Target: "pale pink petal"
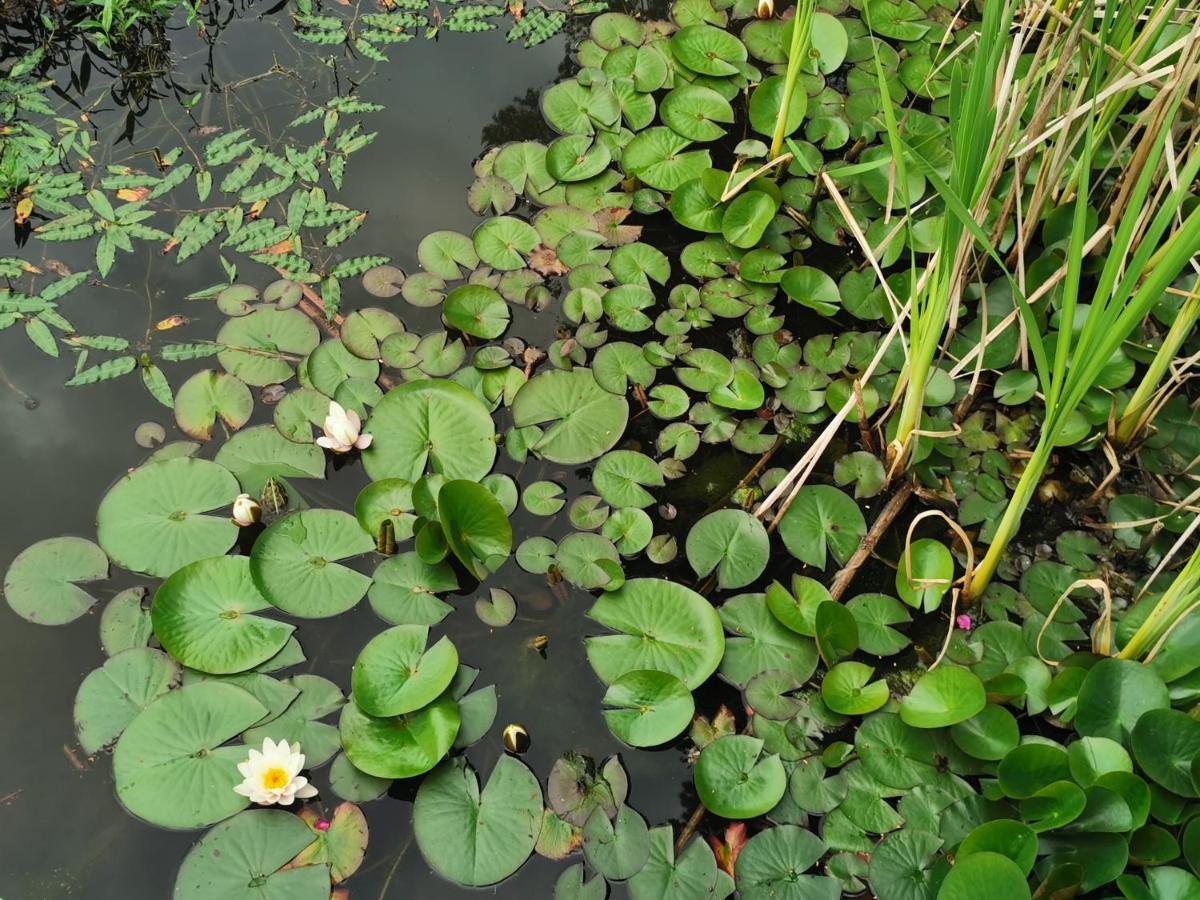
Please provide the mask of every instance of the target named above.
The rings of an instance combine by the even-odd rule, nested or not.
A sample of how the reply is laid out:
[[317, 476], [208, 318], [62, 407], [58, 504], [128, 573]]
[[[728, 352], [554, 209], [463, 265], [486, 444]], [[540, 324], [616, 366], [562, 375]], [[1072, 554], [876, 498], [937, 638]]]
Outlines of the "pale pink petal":
[[359, 450], [367, 449], [371, 444], [373, 440], [373, 435], [367, 433], [359, 435], [358, 439], [355, 441], [355, 445]]

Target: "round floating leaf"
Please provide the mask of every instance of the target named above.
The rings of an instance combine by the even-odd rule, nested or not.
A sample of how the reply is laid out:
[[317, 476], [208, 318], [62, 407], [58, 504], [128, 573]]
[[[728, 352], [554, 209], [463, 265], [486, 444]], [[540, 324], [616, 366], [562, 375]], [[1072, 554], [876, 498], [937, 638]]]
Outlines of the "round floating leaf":
[[381, 618], [393, 624], [435, 625], [452, 611], [452, 607], [437, 597], [436, 593], [457, 590], [458, 580], [451, 565], [445, 562], [432, 565], [424, 562], [417, 553], [411, 551], [385, 560], [376, 568], [368, 599], [373, 609]]
[[297, 814], [308, 826], [316, 839], [297, 855], [291, 866], [309, 866], [328, 867], [330, 878], [337, 885], [356, 872], [364, 859], [368, 836], [367, 821], [361, 810], [351, 802], [339, 805], [334, 811], [333, 816], [320, 828], [321, 817], [316, 810], [307, 807]]
[[857, 622], [860, 648], [866, 652], [879, 656], [891, 655], [897, 653], [909, 644], [909, 638], [891, 626], [911, 622], [911, 616], [902, 604], [893, 597], [883, 594], [870, 593], [856, 596], [845, 604]]
[[725, 735], [704, 747], [694, 769], [694, 781], [700, 800], [709, 811], [722, 818], [735, 819], [749, 819], [767, 813], [782, 799], [787, 786], [787, 775], [777, 754], [762, 754], [763, 743], [761, 739], [744, 735]]
[[951, 737], [959, 748], [977, 759], [998, 761], [1018, 745], [1020, 738], [1019, 726], [1014, 716], [1006, 708], [990, 703], [976, 715], [953, 726], [951, 730]]
[[443, 485], [438, 496], [438, 509], [446, 540], [456, 557], [480, 579], [497, 569], [510, 555], [512, 547], [512, 528], [501, 504], [487, 488], [473, 481], [451, 480]]
[[360, 709], [374, 717], [399, 716], [421, 708], [434, 701], [450, 684], [459, 668], [457, 650], [447, 637], [443, 637], [427, 650], [428, 627], [402, 624], [374, 636], [364, 647], [352, 668], [351, 681], [354, 700]]
[[490, 472], [496, 456], [495, 427], [487, 407], [469, 390], [454, 382], [421, 379], [390, 390], [375, 408], [364, 429], [373, 435], [373, 443], [363, 454], [364, 467], [373, 480], [396, 477], [415, 483], [430, 469], [447, 477], [479, 481]]
[[725, 130], [721, 125], [734, 123], [734, 114], [730, 103], [722, 96], [711, 88], [685, 84], [672, 89], [661, 101], [660, 114], [664, 123], [685, 139], [697, 141], [714, 141], [724, 136]]
[[577, 465], [599, 457], [614, 446], [623, 435], [628, 417], [628, 406], [623, 396], [616, 396], [598, 385], [590, 370], [578, 367], [568, 371], [554, 371], [538, 374], [519, 389], [511, 406], [516, 427], [542, 426], [544, 432], [531, 448], [540, 456], [560, 464]]
[[891, 696], [885, 680], [870, 681], [875, 669], [858, 662], [849, 661], [836, 664], [824, 677], [821, 688], [822, 698], [832, 711], [845, 715], [864, 715], [881, 708]]
[[224, 373], [206, 369], [192, 375], [179, 389], [174, 398], [174, 408], [176, 420], [180, 428], [188, 435], [202, 441], [211, 438], [214, 425], [218, 419], [232, 432], [240, 428], [248, 421], [253, 409], [253, 398], [247, 385], [237, 377]]
[[696, 574], [703, 578], [716, 570], [720, 589], [730, 589], [742, 587], [755, 581], [765, 569], [770, 551], [768, 535], [760, 520], [743, 510], [723, 509], [709, 514], [698, 521], [688, 533], [685, 548], [688, 560]]
[[862, 512], [853, 499], [837, 488], [826, 485], [805, 485], [779, 523], [779, 534], [790, 553], [801, 561], [820, 568], [825, 566], [827, 553], [831, 554], [838, 563], [845, 564], [853, 554], [867, 530]]
[[[767, 78], [755, 87], [750, 99], [750, 119], [752, 126], [759, 134], [773, 136], [783, 101], [785, 84], [784, 76], [777, 75]], [[789, 136], [803, 123], [806, 110], [808, 97], [804, 89], [793, 90], [790, 97], [784, 134]]]
[[654, 504], [654, 496], [645, 490], [642, 486], [661, 487], [664, 483], [664, 478], [657, 464], [646, 455], [631, 450], [616, 450], [605, 454], [597, 463], [593, 472], [593, 483], [597, 491], [604, 500], [618, 508], [636, 507], [644, 508]]
[[392, 522], [393, 536], [397, 542], [411, 538], [416, 517], [413, 511], [412, 494], [412, 482], [399, 478], [388, 478], [371, 483], [360, 492], [355, 503], [355, 515], [363, 529], [378, 540], [384, 520]]
[[447, 295], [443, 309], [446, 321], [450, 326], [470, 335], [487, 340], [499, 337], [507, 329], [510, 318], [508, 305], [498, 291], [483, 285], [469, 284], [456, 288]]
[[895, 581], [897, 592], [902, 600], [910, 606], [930, 612], [938, 608], [942, 598], [949, 589], [954, 576], [954, 560], [948, 548], [938, 540], [923, 538], [911, 543], [907, 557], [902, 555], [897, 569]]
[[[480, 261], [470, 237], [453, 231], [436, 231], [425, 236], [418, 245], [417, 256], [420, 263], [427, 273], [447, 281], [458, 280], [463, 274], [460, 266], [469, 270], [474, 269]], [[410, 278], [406, 284], [411, 283], [414, 279]]]
[[1186, 797], [1200, 796], [1200, 791], [1194, 776], [1196, 760], [1200, 758], [1200, 723], [1185, 713], [1166, 708], [1149, 710], [1140, 717], [1131, 735], [1134, 754], [1141, 768], [1151, 779], [1176, 794]]
[[695, 712], [694, 701], [690, 691], [680, 679], [665, 672], [649, 670], [636, 670], [625, 673], [610, 684], [602, 701], [608, 708], [603, 713], [606, 722], [613, 733], [626, 743], [636, 747], [657, 746], [675, 738], [690, 724]]
[[286, 382], [293, 375], [293, 365], [288, 357], [305, 357], [320, 344], [320, 333], [316, 325], [303, 313], [296, 309], [281, 309], [265, 307], [257, 309], [249, 315], [228, 320], [217, 334], [216, 341], [222, 348], [217, 357], [224, 369], [247, 384], [258, 387]]
[[553, 516], [565, 505], [565, 501], [562, 497], [563, 491], [561, 486], [551, 481], [537, 481], [525, 488], [521, 498], [522, 504], [530, 513], [540, 516]]
[[314, 444], [302, 444], [287, 440], [273, 426], [265, 425], [250, 428], [236, 434], [220, 448], [214, 460], [235, 475], [244, 491], [260, 497], [269, 478], [323, 478], [325, 469], [325, 457], [321, 449]]
[[148, 591], [142, 587], [134, 587], [120, 592], [107, 603], [100, 617], [100, 638], [105, 654], [112, 657], [123, 650], [146, 646], [152, 634], [149, 610], [142, 605]]
[[233, 544], [240, 529], [228, 516], [207, 516], [205, 512], [232, 504], [240, 490], [237, 479], [224, 467], [210, 461], [190, 458], [179, 458], [147, 464], [122, 477], [103, 498], [97, 514], [98, 541], [113, 560], [127, 570], [163, 577], [196, 560], [224, 554]]
[[841, 884], [835, 877], [802, 874], [825, 854], [825, 844], [813, 833], [794, 825], [780, 825], [758, 833], [747, 842], [738, 854], [735, 871], [738, 896], [746, 900], [835, 900], [842, 896]]
[[[575, 863], [563, 871], [555, 882], [553, 900], [607, 900], [608, 886], [604, 877], [596, 873], [590, 880], [584, 881], [585, 872], [583, 863]], [[540, 842], [537, 851], [542, 854]], [[539, 842], [545, 839], [539, 837]]]
[[962, 841], [956, 854], [957, 859], [979, 852], [994, 852], [1013, 860], [1027, 876], [1031, 871], [1037, 856], [1038, 842], [1037, 834], [1025, 824], [1011, 819], [997, 819], [978, 826]]
[[619, 807], [614, 824], [604, 810], [597, 808], [589, 817], [582, 831], [582, 843], [584, 854], [589, 864], [604, 877], [612, 881], [625, 880], [640, 871], [647, 861], [650, 853], [649, 830], [644, 819], [632, 808], [623, 804]]
[[405, 273], [400, 269], [394, 266], [385, 264], [373, 267], [363, 274], [362, 283], [365, 290], [373, 296], [380, 298], [390, 298], [399, 294], [405, 280]]
[[801, 681], [807, 680], [816, 668], [817, 655], [813, 641], [788, 629], [773, 616], [763, 594], [744, 594], [727, 601], [720, 609], [720, 617], [725, 627], [735, 636], [728, 637], [720, 668], [721, 675], [735, 685], [743, 689], [758, 672], [771, 669], [788, 671]]
[[1169, 707], [1168, 691], [1161, 678], [1152, 670], [1134, 660], [1102, 659], [1090, 668], [1078, 692], [1075, 725], [1081, 735], [1105, 737], [1127, 744], [1136, 725], [1147, 711]]
[[978, 676], [968, 669], [951, 665], [944, 665], [925, 672], [919, 679], [910, 694], [901, 701], [900, 716], [905, 723], [918, 728], [935, 728], [949, 726], [967, 720], [981, 712], [986, 704], [986, 691]]
[[532, 574], [546, 574], [554, 563], [557, 546], [552, 539], [540, 536], [535, 536], [525, 539], [517, 548], [515, 554], [517, 562], [523, 570]]
[[697, 24], [679, 29], [671, 38], [671, 51], [675, 59], [691, 70], [704, 75], [719, 76], [735, 75], [741, 71], [736, 64], [747, 60], [747, 49], [738, 38], [724, 29], [705, 24]]
[[703, 172], [711, 167], [711, 156], [707, 150], [687, 151], [691, 142], [667, 127], [652, 127], [641, 132], [630, 141], [622, 154], [621, 163], [626, 172], [636, 176], [647, 186], [665, 191], [674, 191], [686, 182], [699, 177]]
[[271, 607], [255, 584], [250, 572], [250, 559], [240, 556], [223, 556], [197, 561], [181, 568], [165, 581], [156, 593], [151, 611], [154, 633], [168, 654], [190, 668], [212, 674], [230, 674], [244, 671], [265, 662], [281, 650], [294, 630], [294, 626], [252, 614]]
[[314, 834], [300, 817], [281, 810], [256, 809], [245, 811], [214, 827], [188, 852], [176, 877], [173, 897], [177, 900], [324, 900], [329, 897], [330, 871], [326, 864], [283, 868], [314, 842]]
[[361, 771], [379, 778], [411, 778], [429, 771], [446, 755], [456, 738], [461, 722], [458, 705], [447, 692], [436, 700], [415, 712], [392, 718], [377, 718], [368, 715], [351, 702], [344, 707], [338, 724], [344, 750], [352, 764]]
[[60, 537], [39, 541], [21, 552], [13, 561], [4, 579], [4, 593], [9, 606], [21, 617], [36, 624], [51, 625], [67, 624], [85, 614], [97, 600], [77, 585], [106, 578], [108, 574], [108, 559], [103, 550], [90, 540], [72, 537]]
[[347, 800], [359, 803], [377, 799], [385, 794], [392, 783], [392, 779], [378, 778], [361, 771], [352, 764], [344, 752], [336, 756], [329, 774], [331, 787], [337, 796]]
[[603, 536], [583, 532], [571, 532], [558, 546], [553, 560], [564, 578], [571, 583], [586, 590], [606, 587], [611, 583], [612, 576], [607, 567], [609, 563], [619, 566], [619, 554], [614, 544]]
[[474, 232], [473, 245], [480, 259], [495, 269], [507, 271], [523, 268], [526, 264], [525, 257], [539, 245], [540, 239], [535, 229], [526, 222], [511, 216], [497, 216], [483, 222]]
[[1006, 900], [1019, 900], [1031, 897], [1031, 892], [1022, 869], [1010, 858], [991, 851], [982, 851], [957, 858], [955, 864], [947, 874], [937, 894], [938, 900], [977, 900], [981, 897], [1002, 897]]
[[620, 588], [601, 597], [588, 613], [591, 618], [621, 634], [586, 638], [588, 660], [602, 681], [610, 685], [626, 672], [649, 669], [671, 673], [694, 690], [710, 676], [720, 662], [724, 649], [724, 635], [719, 617], [705, 598], [682, 585], [663, 580], [645, 578], [629, 580]]
[[301, 744], [309, 769], [325, 765], [339, 750], [341, 745], [337, 727], [319, 720], [342, 708], [345, 700], [339, 687], [327, 679], [312, 674], [297, 674], [282, 683], [300, 692], [281, 714], [267, 723], [248, 730], [243, 736], [248, 744], [260, 746], [265, 737]]
[[1069, 780], [1070, 776], [1067, 752], [1057, 745], [1038, 742], [1029, 742], [1018, 746], [1009, 752], [1000, 763], [997, 769], [999, 785], [1006, 796], [1018, 799], [1031, 797], [1044, 787], [1055, 782]]
[[243, 746], [220, 746], [262, 719], [269, 711], [249, 693], [233, 685], [216, 681], [200, 681], [162, 695], [134, 718], [119, 739], [113, 754], [113, 772], [118, 798], [131, 813], [155, 825], [171, 828], [198, 828], [225, 819], [246, 807], [249, 801], [232, 789], [242, 780], [236, 765], [247, 757]]
[[180, 667], [162, 652], [142, 646], [118, 653], [85, 677], [76, 695], [74, 706], [74, 720], [81, 747], [88, 754], [95, 753], [115, 740], [135, 716], [178, 683]]
[[852, 613], [839, 603], [831, 601], [818, 604], [814, 621], [814, 634], [819, 652], [827, 665], [832, 666], [858, 649], [858, 636], [857, 625]]
[[312, 509], [290, 514], [271, 524], [255, 543], [250, 561], [250, 569], [255, 583], [266, 598], [279, 609], [302, 618], [321, 618], [345, 612], [354, 606], [366, 592], [371, 582], [369, 577], [337, 563], [337, 561], [374, 550], [374, 542], [353, 517], [341, 511], [325, 509]]
[[329, 397], [312, 388], [302, 387], [288, 393], [274, 409], [273, 422], [278, 433], [288, 440], [302, 444], [312, 444], [314, 440], [314, 428], [320, 430], [329, 411]]
[[457, 883], [470, 886], [485, 886], [501, 881], [517, 870], [532, 853], [542, 826], [543, 802], [541, 787], [535, 777], [524, 764], [510, 756], [500, 756], [482, 791], [475, 772], [464, 759], [448, 761], [425, 779], [417, 793], [413, 809], [414, 831], [418, 846], [429, 865], [440, 874]]
[[501, 589], [491, 588], [487, 598], [480, 598], [476, 600], [475, 606], [476, 614], [483, 623], [494, 628], [507, 626], [513, 621], [516, 611], [516, 603], [511, 594]]

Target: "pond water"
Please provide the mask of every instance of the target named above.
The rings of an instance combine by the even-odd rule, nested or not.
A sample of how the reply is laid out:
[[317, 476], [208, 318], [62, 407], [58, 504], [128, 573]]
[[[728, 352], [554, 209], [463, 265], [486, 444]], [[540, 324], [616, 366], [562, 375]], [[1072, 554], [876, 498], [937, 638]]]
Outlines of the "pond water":
[[[63, 628], [45, 629], [0, 611], [0, 706], [6, 714], [0, 761], [0, 890], [6, 900], [63, 897], [159, 898], [169, 895], [178, 865], [200, 832], [168, 832], [132, 818], [116, 801], [107, 752], [89, 760], [77, 746], [72, 723], [72, 700], [83, 676], [104, 661], [96, 626], [105, 599], [139, 580], [116, 569], [92, 613]], [[415, 270], [418, 239], [437, 227], [470, 232], [478, 220], [464, 202], [473, 160], [486, 144], [538, 136], [542, 123], [527, 99], [556, 79], [568, 44], [562, 35], [530, 50], [506, 42], [500, 32], [419, 40], [393, 50], [391, 63], [378, 66], [357, 96], [386, 105], [368, 123], [381, 137], [356, 157], [339, 200], [370, 213], [354, 252], [387, 254], [406, 271]], [[134, 441], [134, 429], [144, 421], [166, 425], [169, 440], [181, 438], [170, 415], [132, 377], [82, 388], [63, 388], [69, 364], [42, 354], [14, 330], [0, 336], [0, 450], [6, 514], [0, 528], [0, 572], [29, 543], [64, 533], [91, 537], [97, 503], [114, 480], [148, 456]], [[467, 610], [444, 623], [464, 659], [498, 687], [498, 724], [468, 755], [485, 772], [501, 752], [501, 725], [520, 722], [533, 738], [525, 761], [543, 777], [559, 755], [571, 749], [600, 759], [623, 749], [600, 718], [602, 686], [589, 670], [582, 649], [589, 595], [564, 583], [552, 593], [543, 577], [524, 574], [512, 560], [492, 582], [518, 597], [518, 618], [493, 633], [469, 612], [470, 591], [457, 599]], [[286, 28], [252, 7], [238, 13], [210, 48], [184, 26], [171, 32], [175, 82], [192, 90], [212, 81], [228, 85], [260, 75], [276, 60], [289, 74], [272, 74], [206, 100], [193, 111], [199, 124], [276, 131], [296, 114], [298, 97], [327, 97], [337, 74], [314, 65], [312, 54], [285, 41]], [[211, 304], [185, 301], [185, 295], [223, 277], [214, 253], [203, 253], [179, 267], [147, 245], [135, 255], [122, 254], [104, 286], [86, 286], [69, 313], [80, 332], [157, 337], [152, 324], [177, 313], [192, 321], [168, 336], [179, 341], [210, 338], [222, 318]], [[369, 860], [352, 882], [354, 897], [453, 897], [473, 894], [432, 874], [411, 840], [411, 794], [394, 787], [391, 796], [366, 806], [371, 832]], [[681, 746], [624, 756], [637, 806], [650, 822], [683, 821], [692, 804], [690, 776]], [[100, 157], [117, 163], [155, 147], [170, 148], [193, 126], [173, 101], [151, 102], [125, 141], [125, 112], [108, 100], [91, 114], [101, 129]], [[381, 628], [365, 601], [353, 613], [299, 629], [309, 660], [297, 670], [325, 675], [347, 690], [350, 667], [363, 643]], [[493, 891], [501, 897], [547, 897], [562, 865], [535, 856], [517, 876]], [[301, 482], [308, 499], [347, 510], [368, 480], [358, 467], [325, 483]], [[518, 315], [516, 332], [542, 346], [553, 338], [553, 316]], [[34, 242], [24, 252], [48, 252], [74, 270], [90, 265], [81, 247]], [[516, 538], [567, 527], [519, 511], [513, 521]], [[575, 473], [531, 461], [528, 479], [549, 477], [574, 487]], [[437, 310], [401, 310], [411, 328], [435, 328]], [[356, 285], [342, 309], [377, 304]], [[541, 633], [550, 637], [545, 659], [527, 645]], [[173, 384], [204, 363], [178, 365], [170, 373]], [[271, 408], [260, 402], [250, 423], [270, 422]]]

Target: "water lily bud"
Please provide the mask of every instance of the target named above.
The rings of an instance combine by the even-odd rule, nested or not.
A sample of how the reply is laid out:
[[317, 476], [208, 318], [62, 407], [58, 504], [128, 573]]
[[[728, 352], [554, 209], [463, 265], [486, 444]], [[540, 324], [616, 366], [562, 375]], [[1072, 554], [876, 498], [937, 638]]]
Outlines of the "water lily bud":
[[774, 4], [773, 0], [759, 0], [757, 7], [757, 17], [760, 19], [770, 19], [774, 14]]
[[233, 520], [241, 527], [247, 527], [256, 523], [261, 519], [262, 511], [260, 504], [246, 493], [238, 495], [233, 504], [232, 513]]
[[506, 748], [511, 752], [518, 754], [522, 754], [528, 750], [530, 745], [530, 738], [528, 733], [524, 727], [518, 724], [510, 724], [503, 730], [503, 742]]

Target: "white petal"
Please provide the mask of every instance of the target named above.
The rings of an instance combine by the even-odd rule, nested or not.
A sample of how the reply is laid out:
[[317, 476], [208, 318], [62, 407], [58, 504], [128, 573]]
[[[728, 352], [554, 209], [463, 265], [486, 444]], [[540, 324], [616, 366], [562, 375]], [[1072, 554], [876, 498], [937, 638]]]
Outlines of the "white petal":
[[300, 799], [306, 799], [317, 796], [318, 791], [312, 784], [306, 784], [295, 791], [295, 796]]
[[368, 433], [360, 434], [354, 445], [360, 450], [368, 448], [371, 444], [373, 439], [373, 435]]

